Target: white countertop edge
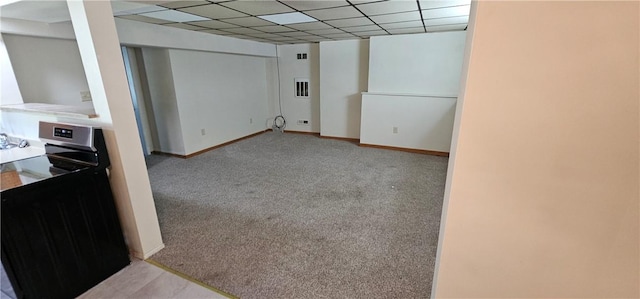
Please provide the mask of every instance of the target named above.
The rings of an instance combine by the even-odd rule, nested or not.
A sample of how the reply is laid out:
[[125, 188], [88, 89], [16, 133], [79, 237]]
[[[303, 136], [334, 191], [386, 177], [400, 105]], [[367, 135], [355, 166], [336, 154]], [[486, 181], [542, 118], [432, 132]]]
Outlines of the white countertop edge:
[[40, 156], [45, 154], [45, 150], [43, 147], [35, 146], [27, 146], [29, 147], [21, 148], [17, 147], [9, 149], [4, 150], [0, 150], [0, 164], [8, 163], [33, 157]]

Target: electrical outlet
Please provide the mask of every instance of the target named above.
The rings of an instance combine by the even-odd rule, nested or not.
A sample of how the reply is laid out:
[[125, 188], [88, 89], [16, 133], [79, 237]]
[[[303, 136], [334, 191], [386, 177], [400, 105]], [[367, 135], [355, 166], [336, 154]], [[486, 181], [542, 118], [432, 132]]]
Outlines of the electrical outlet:
[[204, 128], [202, 129], [201, 130], [201, 135], [203, 135], [203, 137], [206, 133]]
[[92, 99], [90, 91], [81, 91], [80, 93], [82, 102], [85, 102], [92, 101]]
[[309, 121], [307, 120], [306, 120], [300, 119], [302, 120], [298, 120], [297, 123], [298, 125], [302, 125], [307, 126], [309, 125]]
[[396, 134], [398, 133], [398, 127], [393, 127], [393, 133]]

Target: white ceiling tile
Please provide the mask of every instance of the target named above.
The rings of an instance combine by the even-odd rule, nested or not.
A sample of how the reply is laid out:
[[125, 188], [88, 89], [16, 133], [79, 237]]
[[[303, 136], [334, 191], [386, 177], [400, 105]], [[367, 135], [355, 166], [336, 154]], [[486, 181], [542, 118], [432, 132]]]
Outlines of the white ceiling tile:
[[370, 3], [377, 2], [388, 1], [386, 0], [351, 0], [350, 2], [355, 5], [359, 4]]
[[262, 15], [257, 17], [271, 22], [276, 24], [283, 25], [294, 24], [312, 22], [318, 21], [311, 17], [300, 12], [287, 12], [289, 13], [284, 13], [268, 15]]
[[272, 23], [256, 17], [244, 17], [242, 18], [237, 18], [225, 19], [224, 22], [225, 22], [237, 25], [249, 27], [258, 26], [264, 26], [275, 25]]
[[315, 36], [311, 37], [306, 37], [300, 38], [306, 41], [315, 42], [326, 41], [331, 40], [331, 39], [319, 36]]
[[354, 32], [371, 31], [380, 30], [380, 27], [377, 25], [369, 25], [365, 26], [349, 27], [342, 27], [341, 29], [348, 32]]
[[409, 28], [412, 27], [419, 27], [423, 26], [423, 24], [421, 20], [416, 21], [402, 22], [392, 23], [380, 24], [381, 27], [388, 30], [389, 29]]
[[295, 30], [284, 26], [278, 25], [274, 25], [272, 26], [266, 26], [254, 27], [254, 29], [260, 30], [260, 31], [273, 33], [284, 32], [288, 32], [295, 31]]
[[224, 22], [213, 20], [208, 20], [210, 21], [191, 22], [187, 23], [189, 24], [215, 29], [235, 28], [239, 27], [238, 25], [226, 23]]
[[187, 22], [198, 21], [209, 20], [203, 17], [184, 12], [173, 10], [162, 10], [164, 11], [159, 11], [141, 14], [139, 15], [160, 19], [176, 22]]
[[377, 36], [384, 35], [388, 35], [388, 33], [386, 31], [382, 30], [377, 30], [373, 31], [357, 32], [355, 34], [362, 37]]
[[347, 7], [341, 7], [325, 9], [309, 11], [305, 11], [305, 15], [306, 14], [319, 20], [328, 20], [349, 18], [358, 17], [364, 16], [356, 8], [349, 6]]
[[137, 14], [157, 11], [166, 10], [166, 8], [159, 6], [128, 2], [114, 1], [112, 3], [112, 7], [113, 15], [116, 16]]
[[123, 16], [118, 16], [118, 18], [126, 19], [131, 20], [137, 21], [154, 24], [162, 24], [169, 23], [169, 21], [153, 18], [143, 16], [139, 15], [125, 15]]
[[457, 25], [451, 25], [435, 26], [431, 26], [426, 28], [428, 33], [429, 32], [446, 31], [463, 30], [468, 26], [465, 24], [459, 24]]
[[326, 21], [326, 23], [336, 27], [347, 27], [358, 26], [371, 25], [375, 24], [365, 17], [361, 17], [357, 18], [341, 19], [336, 20], [332, 20]]
[[230, 18], [245, 17], [249, 15], [215, 4], [208, 5], [198, 6], [178, 9], [181, 11], [207, 17], [209, 18], [216, 19]]
[[287, 6], [275, 1], [233, 1], [229, 2], [224, 2], [219, 4], [230, 8], [235, 9], [251, 15], [262, 15], [275, 14], [289, 12], [294, 12], [295, 10], [290, 8]]
[[339, 37], [331, 38], [334, 40], [347, 40], [360, 39], [359, 37], [355, 36], [351, 37]]
[[424, 20], [425, 27], [426, 26], [437, 26], [442, 25], [463, 24], [467, 24], [470, 17], [466, 16], [461, 16], [463, 17], [456, 17], [444, 18], [432, 19]]
[[258, 34], [263, 32], [249, 28], [231, 28], [229, 29], [223, 29], [223, 31], [225, 31], [237, 34]]
[[[193, 6], [210, 4], [210, 2], [202, 0], [200, 1], [177, 1], [165, 3], [164, 3], [157, 4], [168, 8], [176, 9], [177, 8], [181, 8]], [[114, 1], [111, 3], [115, 3], [118, 1]]]
[[345, 33], [344, 31], [337, 29], [335, 29], [331, 28], [333, 29], [328, 29], [314, 30], [308, 31], [309, 33], [314, 34], [321, 35], [330, 34], [334, 34]]
[[278, 37], [276, 38], [270, 38], [270, 40], [276, 41], [280, 41], [287, 42], [294, 41], [298, 40], [290, 37]]
[[392, 34], [407, 34], [420, 33], [424, 33], [426, 32], [424, 28], [425, 27], [420, 26], [422, 27], [405, 28], [391, 29], [387, 30]]
[[417, 11], [418, 9], [417, 1], [397, 0], [388, 1], [371, 3], [357, 5], [358, 9], [368, 16], [402, 12], [413, 11]]
[[371, 19], [378, 24], [387, 23], [402, 22], [420, 20], [420, 11], [414, 11], [412, 12], [408, 12], [391, 14], [385, 15], [371, 16]]
[[171, 23], [169, 24], [164, 24], [164, 26], [168, 26], [172, 27], [177, 28], [188, 30], [205, 30], [206, 28], [196, 26], [182, 23]]
[[308, 36], [313, 36], [313, 35], [306, 32], [298, 31], [294, 32], [287, 32], [279, 33], [279, 35], [284, 36], [291, 37], [295, 37], [295, 38], [299, 37]]
[[321, 22], [308, 22], [310, 23], [291, 24], [286, 26], [288, 27], [299, 30], [314, 30], [327, 29], [332, 28], [332, 27], [328, 25]]
[[303, 11], [310, 10], [327, 8], [343, 6], [349, 6], [349, 4], [345, 1], [330, 0], [332, 1], [323, 0], [325, 1], [281, 1], [281, 2], [298, 10]]
[[232, 33], [227, 32], [219, 30], [212, 29], [209, 29], [205, 30], [201, 30], [198, 32], [204, 32], [219, 35], [232, 35]]
[[268, 33], [256, 33], [254, 34], [248, 34], [251, 36], [259, 38], [263, 38], [267, 39], [277, 37], [281, 37], [281, 35], [279, 35]]
[[431, 9], [427, 10], [423, 10], [422, 13], [423, 19], [443, 18], [447, 17], [464, 16], [468, 16], [469, 14], [470, 8], [469, 4], [464, 6], [460, 6], [445, 8]]
[[457, 6], [462, 5], [470, 5], [471, 1], [472, 0], [419, 0], [421, 10], [429, 9], [445, 7]]
[[328, 34], [322, 35], [325, 37], [334, 39], [335, 38], [355, 38], [356, 36], [352, 34], [346, 33], [342, 33], [338, 34]]

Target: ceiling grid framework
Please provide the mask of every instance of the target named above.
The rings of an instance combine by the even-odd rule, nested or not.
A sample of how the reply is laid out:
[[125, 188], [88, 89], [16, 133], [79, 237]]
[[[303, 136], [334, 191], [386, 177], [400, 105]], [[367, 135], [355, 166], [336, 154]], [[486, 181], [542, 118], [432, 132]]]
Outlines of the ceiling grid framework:
[[[383, 35], [424, 33], [429, 32], [466, 30], [469, 16], [470, 0], [341, 0], [255, 1], [214, 0], [202, 1], [180, 1], [168, 2], [146, 8], [138, 8], [128, 11], [120, 11], [114, 14], [119, 18], [207, 33], [276, 44], [291, 44], [350, 39], [360, 39]], [[315, 21], [280, 25], [269, 21], [260, 17], [294, 13], [303, 14], [305, 18], [312, 17]], [[180, 21], [170, 21], [153, 16], [170, 16]]]

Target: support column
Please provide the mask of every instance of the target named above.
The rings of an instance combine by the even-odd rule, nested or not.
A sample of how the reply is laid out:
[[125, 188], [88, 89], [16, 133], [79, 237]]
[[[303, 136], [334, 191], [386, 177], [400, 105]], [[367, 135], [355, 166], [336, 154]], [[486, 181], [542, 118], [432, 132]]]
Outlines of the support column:
[[67, 0], [74, 30], [96, 112], [100, 117], [98, 121], [105, 124], [103, 128], [111, 162], [110, 180], [127, 244], [132, 255], [142, 259], [147, 258], [164, 247], [161, 236], [158, 221], [140, 141], [131, 98], [126, 77], [119, 41], [112, 12], [110, 1]]

